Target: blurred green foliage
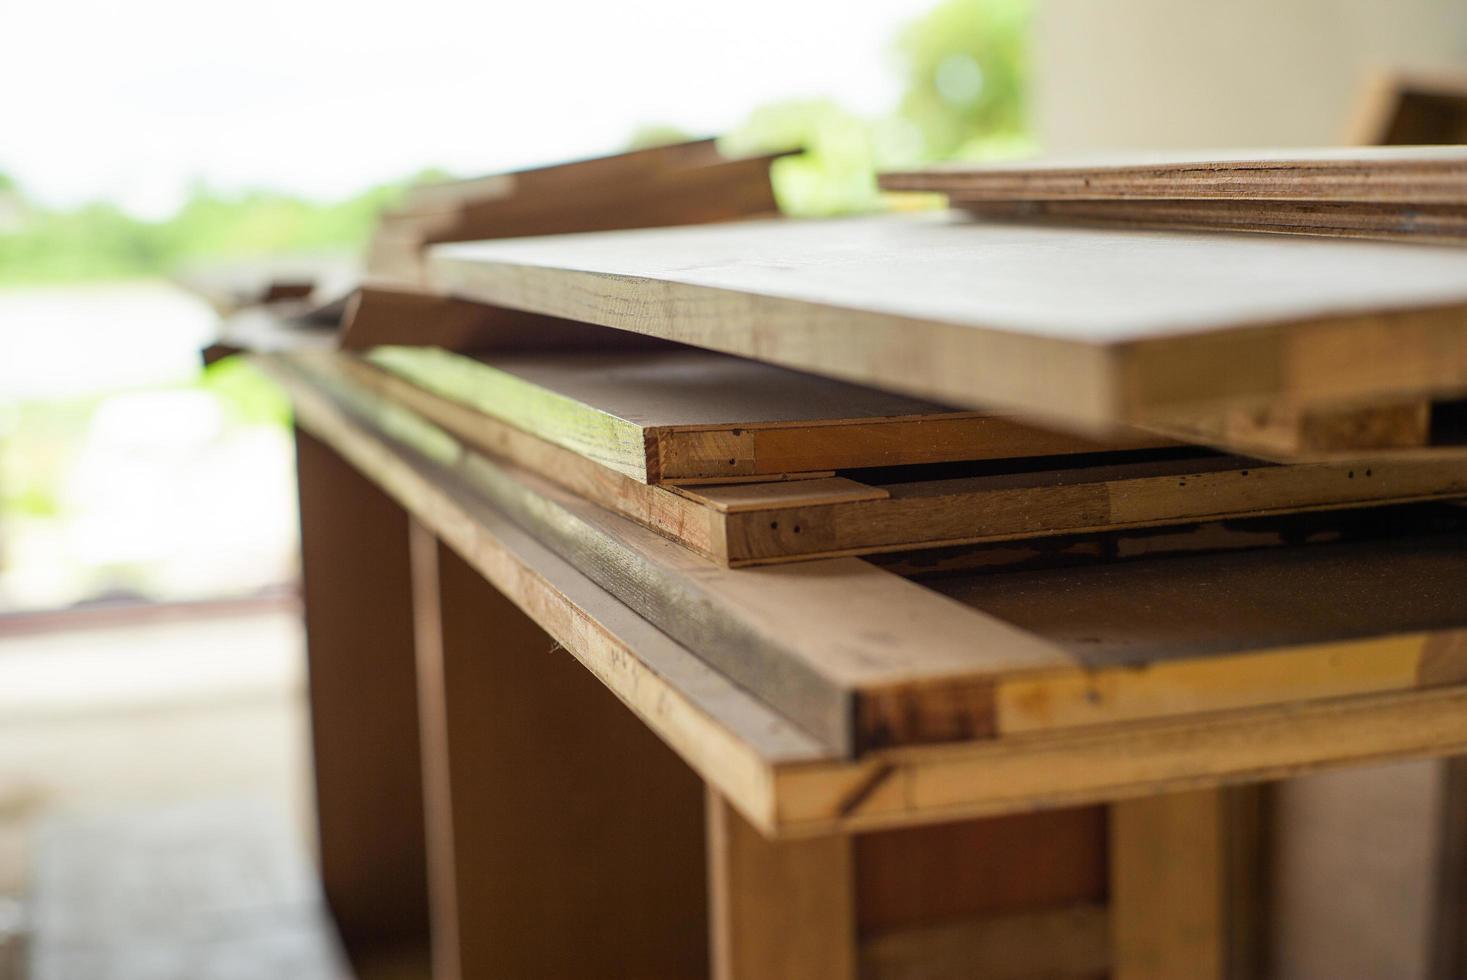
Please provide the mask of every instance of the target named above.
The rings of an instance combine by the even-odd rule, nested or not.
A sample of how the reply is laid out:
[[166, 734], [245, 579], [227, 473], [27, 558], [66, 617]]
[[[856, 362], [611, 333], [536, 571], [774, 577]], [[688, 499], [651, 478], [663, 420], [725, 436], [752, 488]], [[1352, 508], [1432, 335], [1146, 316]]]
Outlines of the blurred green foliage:
[[287, 195], [263, 192], [223, 195], [199, 186], [182, 209], [165, 221], [140, 220], [109, 204], [92, 204], [71, 211], [36, 208], [0, 183], [0, 194], [10, 197], [9, 209], [17, 215], [0, 228], [0, 283], [32, 283], [164, 275], [186, 260], [356, 248], [366, 241], [381, 208], [400, 193], [404, 184], [376, 188], [343, 201], [318, 203]]
[[906, 27], [894, 47], [905, 78], [904, 95], [894, 112], [874, 119], [863, 118], [828, 100], [790, 101], [760, 108], [721, 142], [727, 152], [737, 154], [801, 147], [801, 153], [777, 160], [772, 171], [776, 194], [785, 213], [813, 217], [874, 210], [890, 204], [876, 188], [877, 171], [946, 159], [987, 159], [1017, 156], [1032, 152], [1026, 109], [1026, 59], [1031, 0], [945, 0], [931, 12]]
[[[776, 193], [784, 211], [806, 217], [872, 210], [885, 205], [874, 181], [877, 170], [948, 158], [988, 158], [1018, 155], [1031, 150], [1026, 123], [1026, 44], [1032, 0], [944, 0], [935, 9], [907, 26], [893, 46], [905, 81], [903, 98], [893, 112], [875, 119], [861, 117], [828, 100], [797, 100], [761, 107], [722, 141], [727, 153], [755, 153], [799, 147], [802, 152], [777, 160], [772, 171]], [[12, 181], [0, 173], [0, 284], [165, 275], [186, 260], [359, 248], [366, 243], [379, 211], [413, 181], [380, 187], [343, 201], [321, 203], [269, 192], [226, 195], [196, 186], [182, 210], [164, 222], [143, 221], [105, 203], [64, 211], [30, 207]], [[635, 148], [687, 139], [675, 126], [645, 125], [630, 138]], [[422, 173], [415, 180], [442, 179], [450, 175], [435, 171]]]

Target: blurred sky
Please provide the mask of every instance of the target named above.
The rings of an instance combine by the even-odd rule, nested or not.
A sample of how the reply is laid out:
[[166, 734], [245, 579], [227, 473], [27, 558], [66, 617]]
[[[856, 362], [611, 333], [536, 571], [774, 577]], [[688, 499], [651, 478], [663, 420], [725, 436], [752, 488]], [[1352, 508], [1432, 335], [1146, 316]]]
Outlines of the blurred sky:
[[422, 0], [413, 4], [343, 0], [261, 0], [229, 4], [181, 0], [0, 2], [0, 133], [0, 165], [33, 197], [56, 206], [106, 198], [142, 216], [161, 217], [174, 210], [195, 180], [221, 190], [261, 187], [334, 198], [435, 165], [465, 175], [618, 149], [640, 124], [670, 124], [698, 134], [726, 131], [758, 105], [787, 98], [828, 96], [859, 112], [890, 108], [901, 90], [891, 46], [902, 25], [934, 5], [936, 0], [522, 0]]

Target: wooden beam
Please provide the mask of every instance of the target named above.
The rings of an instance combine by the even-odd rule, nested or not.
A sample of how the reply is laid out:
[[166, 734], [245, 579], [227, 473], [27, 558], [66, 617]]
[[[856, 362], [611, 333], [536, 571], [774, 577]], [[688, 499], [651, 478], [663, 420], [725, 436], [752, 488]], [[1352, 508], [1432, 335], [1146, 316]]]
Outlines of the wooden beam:
[[402, 508], [323, 441], [299, 428], [296, 433], [309, 697], [319, 857], [326, 898], [354, 961], [397, 947], [424, 947], [427, 943], [428, 911], [408, 544], [408, 516]]
[[827, 980], [856, 980], [855, 914], [850, 837], [838, 835], [783, 842], [768, 841], [719, 796], [710, 791], [707, 801], [707, 824], [713, 976], [716, 980], [803, 980], [817, 976]]
[[706, 967], [702, 782], [644, 725], [529, 618], [455, 554], [419, 528], [415, 544], [420, 681], [425, 686], [424, 723], [433, 883], [435, 976], [451, 979], [602, 977], [610, 962], [630, 976], [700, 977]]
[[1253, 794], [1252, 789], [1204, 790], [1135, 799], [1115, 804], [1111, 810], [1111, 891], [1112, 975], [1118, 980], [1147, 980], [1182, 977], [1198, 980], [1243, 980], [1261, 975], [1257, 911], [1262, 892], [1255, 802], [1239, 797]]

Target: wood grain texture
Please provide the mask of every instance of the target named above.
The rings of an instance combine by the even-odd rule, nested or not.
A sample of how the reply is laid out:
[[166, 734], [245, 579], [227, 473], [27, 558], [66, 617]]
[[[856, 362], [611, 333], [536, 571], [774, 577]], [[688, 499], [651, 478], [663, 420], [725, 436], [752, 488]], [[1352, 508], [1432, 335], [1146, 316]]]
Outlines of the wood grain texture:
[[860, 834], [854, 837], [858, 929], [863, 939], [938, 922], [967, 922], [1007, 913], [1105, 902], [1107, 893], [1106, 812], [1104, 807], [1082, 807]]
[[888, 190], [952, 193], [965, 200], [1164, 199], [1407, 202], [1415, 204], [1467, 204], [1467, 150], [1451, 146], [1428, 147], [1362, 147], [1310, 149], [1239, 150], [1178, 154], [1113, 154], [1074, 159], [1054, 158], [1020, 162], [939, 164], [924, 169], [883, 174], [879, 184]]
[[1467, 254], [1457, 249], [1273, 236], [1190, 235], [986, 224], [939, 214], [808, 222], [751, 222], [735, 225], [465, 244], [436, 248], [429, 260], [440, 286], [466, 298], [608, 325], [969, 407], [1009, 409], [1079, 425], [1145, 425], [1188, 411], [1277, 403], [1307, 406], [1445, 397], [1467, 388]]
[[1055, 909], [1014, 913], [914, 927], [864, 940], [860, 950], [861, 977], [865, 980], [962, 980], [978, 976], [988, 980], [1032, 980], [1037, 977], [1058, 980], [1095, 980], [1109, 975], [1110, 956], [1107, 908], [1102, 905], [1086, 904]]
[[420, 683], [432, 687], [423, 715], [429, 796], [428, 821], [434, 890], [434, 976], [451, 979], [601, 977], [610, 961], [628, 976], [695, 978], [706, 974], [703, 784], [659, 739], [529, 618], [458, 556], [420, 529], [416, 538]]
[[[477, 570], [526, 610], [764, 833], [783, 837], [893, 827], [1123, 798], [1156, 792], [1273, 778], [1330, 766], [1467, 751], [1467, 696], [1459, 686], [1355, 694], [1280, 705], [1166, 714], [1120, 724], [1085, 725], [1011, 737], [873, 751], [856, 760], [838, 760], [619, 602], [491, 508], [452, 473], [375, 432], [277, 359], [264, 362], [291, 387], [300, 422], [380, 483], [384, 491], [466, 555]], [[1460, 677], [1460, 665], [1445, 667], [1432, 655], [1432, 677]]]
[[367, 274], [377, 283], [422, 286], [425, 280], [422, 252], [427, 243], [711, 222], [778, 213], [768, 170], [777, 154], [733, 159], [721, 157], [713, 140], [698, 140], [484, 177], [412, 187], [397, 205], [386, 210], [367, 251]]
[[1227, 828], [1221, 790], [1200, 791], [1142, 798], [1113, 805], [1111, 816], [1111, 851], [1113, 975], [1119, 980], [1167, 980], [1184, 977], [1200, 980], [1223, 980], [1227, 975]]
[[486, 306], [406, 288], [363, 285], [348, 297], [337, 338], [338, 348], [359, 351], [390, 344], [417, 344], [462, 351], [520, 351], [529, 349], [600, 350], [630, 347], [656, 347], [657, 340], [559, 319]]
[[712, 930], [712, 975], [715, 980], [803, 980], [814, 976], [833, 980], [855, 980], [857, 973], [851, 839], [843, 834], [783, 842], [766, 840], [717, 794], [710, 792], [707, 801], [707, 842]]
[[682, 486], [669, 493], [507, 424], [353, 359], [317, 363], [318, 370], [349, 380], [408, 407], [470, 445], [509, 460], [589, 500], [632, 519], [701, 554], [730, 567], [1107, 529], [1455, 496], [1467, 492], [1467, 469], [1454, 459], [1391, 461], [1359, 467], [1349, 464], [1270, 465], [1236, 459], [1169, 460], [1012, 473], [1001, 476], [922, 480], [871, 485], [847, 478]]
[[1193, 231], [1235, 231], [1408, 241], [1420, 243], [1459, 244], [1467, 239], [1467, 209], [1459, 205], [1398, 205], [1355, 202], [1112, 200], [996, 201], [968, 200], [959, 195], [949, 197], [952, 206], [987, 220]]
[[299, 428], [296, 433], [309, 701], [319, 859], [325, 896], [352, 959], [367, 958], [384, 948], [426, 947], [428, 932], [428, 898], [419, 752], [407, 512], [331, 446]]
[[[381, 431], [445, 462], [444, 476], [471, 486], [648, 619], [823, 740], [845, 753], [894, 744], [992, 737], [1008, 731], [1047, 729], [1417, 687], [1423, 657], [1464, 628], [1456, 590], [1464, 570], [1459, 535], [1232, 553], [1203, 560], [1182, 558], [942, 578], [925, 589], [851, 558], [732, 571], [713, 567], [671, 543], [526, 473], [468, 451], [448, 434], [405, 410], [335, 385], [332, 392]], [[1336, 609], [1329, 598], [1337, 593], [1351, 600]], [[1299, 595], [1299, 580], [1317, 589]]]
[[704, 482], [735, 477], [771, 476], [851, 468], [1077, 453], [1165, 445], [1167, 440], [1138, 434], [1121, 435], [1108, 444], [1042, 429], [1013, 418], [955, 411], [940, 405], [707, 351], [680, 349], [617, 354], [528, 353], [472, 358], [420, 347], [391, 347], [370, 353], [369, 361], [449, 400], [457, 402], [647, 483]]

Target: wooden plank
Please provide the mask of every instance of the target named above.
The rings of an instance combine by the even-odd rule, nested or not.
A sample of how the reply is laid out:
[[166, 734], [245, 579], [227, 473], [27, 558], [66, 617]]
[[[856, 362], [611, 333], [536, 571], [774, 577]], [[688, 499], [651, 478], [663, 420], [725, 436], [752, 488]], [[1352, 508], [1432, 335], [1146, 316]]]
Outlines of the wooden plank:
[[1194, 231], [1237, 231], [1410, 241], [1420, 243], [1459, 244], [1467, 239], [1467, 208], [1457, 205], [1403, 205], [1328, 201], [1323, 202], [1183, 200], [1130, 200], [980, 201], [950, 195], [950, 205], [987, 220], [1035, 222]]
[[978, 976], [986, 980], [1029, 980], [1039, 977], [1061, 980], [1092, 980], [1109, 975], [1109, 917], [1104, 904], [1084, 904], [1055, 909], [1019, 912], [915, 927], [862, 940], [860, 951], [860, 976], [865, 980], [961, 980]]
[[435, 249], [429, 260], [440, 286], [466, 298], [613, 326], [968, 407], [1006, 408], [1077, 425], [1153, 425], [1189, 411], [1277, 403], [1301, 407], [1448, 397], [1467, 388], [1467, 254], [1460, 250], [1273, 236], [1219, 236], [995, 225], [936, 213], [821, 222], [749, 222], [736, 225], [453, 245]]
[[1227, 866], [1224, 811], [1221, 791], [1201, 790], [1196, 792], [1141, 798], [1114, 805], [1111, 816], [1111, 856], [1113, 973], [1117, 980], [1154, 980], [1182, 976], [1204, 980], [1222, 980], [1226, 975], [1227, 921], [1224, 877]]
[[296, 434], [309, 699], [319, 859], [326, 898], [354, 962], [389, 948], [421, 948], [427, 945], [428, 910], [408, 547], [408, 514], [332, 447], [298, 428]]
[[429, 689], [423, 714], [429, 797], [429, 820], [434, 891], [434, 976], [449, 979], [602, 977], [609, 961], [630, 976], [702, 977], [707, 968], [702, 782], [653, 733], [472, 567], [420, 528], [416, 536], [420, 681]]
[[[1380, 450], [1407, 450], [1430, 446], [1432, 439], [1432, 404], [1424, 399], [1362, 407], [1301, 408], [1285, 405], [1233, 408], [1158, 421], [1157, 426], [1169, 428], [1180, 440], [1226, 446], [1263, 458], [1324, 460], [1335, 457], [1356, 458], [1366, 454], [1387, 456]], [[1465, 455], [1459, 452], [1450, 457], [1460, 463]]]
[[[468, 451], [448, 434], [404, 410], [341, 387], [332, 391], [379, 429], [445, 462], [444, 477], [465, 482], [658, 626], [830, 745], [847, 752], [894, 744], [992, 737], [996, 735], [1452, 683], [1467, 675], [1459, 586], [1465, 571], [1460, 533], [1111, 564], [945, 577], [924, 589], [851, 558], [742, 570], [717, 569], [663, 539], [525, 473]], [[1101, 594], [1105, 603], [1076, 599]]]
[[676, 495], [642, 482], [353, 359], [319, 363], [319, 370], [350, 380], [409, 408], [473, 446], [506, 459], [732, 568], [805, 558], [858, 554], [1076, 532], [1451, 496], [1467, 492], [1467, 472], [1456, 460], [1425, 459], [1387, 462], [1360, 468], [1349, 464], [1274, 466], [1238, 459], [1190, 459], [1038, 470], [996, 476], [922, 480], [871, 485], [847, 478], [676, 487]]
[[710, 791], [707, 802], [707, 829], [713, 975], [716, 980], [801, 980], [817, 976], [831, 980], [853, 980], [857, 976], [854, 896], [850, 837], [836, 835], [784, 842], [768, 841], [719, 796]]
[[345, 350], [364, 350], [386, 344], [421, 344], [452, 350], [498, 351], [552, 348], [566, 350], [603, 350], [608, 348], [655, 346], [657, 342], [643, 337], [549, 317], [489, 307], [411, 289], [364, 285], [354, 292], [347, 301], [336, 345]]
[[955, 410], [936, 404], [706, 351], [680, 349], [617, 354], [502, 354], [478, 359], [420, 347], [390, 347], [369, 354], [370, 361], [426, 389], [647, 483], [669, 483], [962, 460], [1042, 456], [1167, 445], [1166, 440], [1144, 435], [1120, 435], [1107, 444], [1042, 429], [1016, 419]]
[[1167, 721], [1060, 731], [1041, 737], [1012, 738], [950, 746], [911, 747], [874, 753], [857, 762], [779, 768], [776, 772], [778, 810], [772, 822], [783, 834], [828, 833], [833, 827], [855, 831], [1140, 796], [1280, 778], [1332, 766], [1462, 753], [1467, 747], [1467, 692], [1458, 687], [1439, 690], [1387, 693], [1292, 705], [1284, 712], [1275, 707], [1198, 715]]
[[773, 216], [778, 210], [769, 178], [769, 165], [778, 154], [741, 158], [722, 158], [712, 140], [701, 140], [412, 189], [397, 206], [384, 213], [381, 227], [368, 248], [367, 271], [375, 282], [422, 286], [425, 280], [421, 251], [427, 243], [723, 221], [756, 215]]
[[1467, 149], [1450, 146], [1422, 146], [1252, 150], [1194, 153], [1113, 154], [1074, 159], [1054, 158], [1020, 162], [939, 164], [924, 169], [883, 174], [879, 183], [888, 190], [952, 193], [966, 200], [1167, 199], [1407, 202], [1414, 204], [1467, 204]]

